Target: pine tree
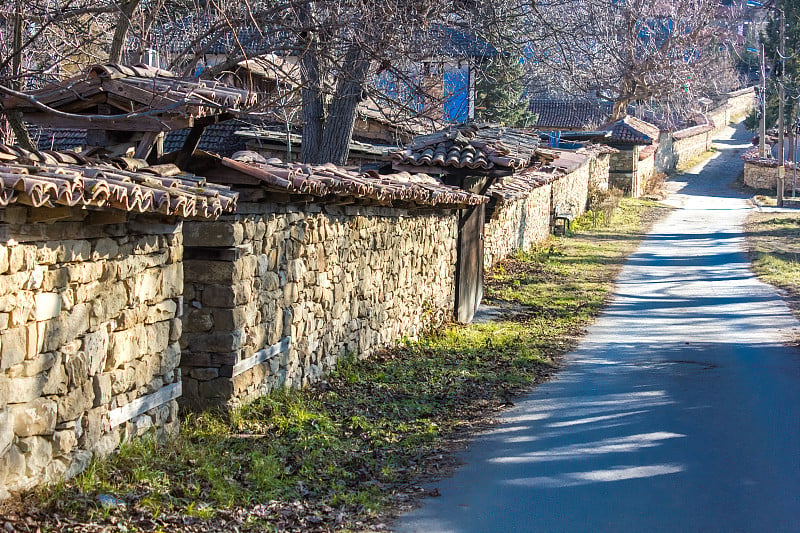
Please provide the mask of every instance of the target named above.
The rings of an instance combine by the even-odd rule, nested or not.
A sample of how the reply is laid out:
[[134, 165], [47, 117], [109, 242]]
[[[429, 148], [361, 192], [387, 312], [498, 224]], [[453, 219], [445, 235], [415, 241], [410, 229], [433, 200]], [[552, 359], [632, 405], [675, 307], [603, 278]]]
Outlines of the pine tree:
[[478, 80], [476, 90], [476, 118], [481, 121], [498, 123], [505, 126], [520, 127], [529, 126], [536, 117], [530, 113], [528, 100], [525, 96], [523, 81], [524, 71], [523, 65], [519, 61], [512, 58], [502, 56], [497, 58], [487, 67]]

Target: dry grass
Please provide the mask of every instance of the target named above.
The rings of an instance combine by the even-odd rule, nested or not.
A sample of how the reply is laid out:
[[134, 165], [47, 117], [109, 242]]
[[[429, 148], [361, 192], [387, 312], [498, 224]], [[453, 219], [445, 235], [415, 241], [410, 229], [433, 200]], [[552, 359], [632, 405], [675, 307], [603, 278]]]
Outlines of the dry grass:
[[747, 244], [753, 264], [753, 270], [762, 280], [775, 286], [781, 290], [787, 302], [796, 315], [800, 318], [800, 213], [769, 213], [755, 212], [750, 214], [745, 224]]

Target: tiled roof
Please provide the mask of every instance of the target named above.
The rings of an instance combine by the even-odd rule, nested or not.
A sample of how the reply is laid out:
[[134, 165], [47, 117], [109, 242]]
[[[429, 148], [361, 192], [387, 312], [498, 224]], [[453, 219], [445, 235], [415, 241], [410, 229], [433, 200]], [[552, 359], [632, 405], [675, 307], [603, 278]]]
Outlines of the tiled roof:
[[487, 195], [497, 199], [499, 204], [508, 203], [529, 196], [531, 191], [554, 181], [564, 174], [551, 167], [546, 169], [529, 169], [522, 172], [498, 178], [488, 190]]
[[638, 145], [648, 145], [654, 143], [652, 138], [627, 122], [629, 116], [625, 118], [608, 125], [603, 130], [610, 131], [610, 135], [603, 141], [613, 144]]
[[[230, 22], [213, 18], [207, 13], [197, 13], [156, 27], [152, 32], [153, 40], [145, 45], [162, 53], [171, 54], [187, 52], [190, 54], [203, 52], [209, 54], [231, 55], [244, 53], [249, 57], [262, 53], [274, 51], [290, 46], [296, 41], [290, 35], [275, 28], [256, 27], [251, 24], [237, 27], [235, 31], [231, 29]], [[132, 35], [127, 46], [132, 50], [138, 50], [142, 45], [136, 35]], [[200, 35], [207, 35], [203, 38], [198, 40]], [[216, 27], [217, 31], [210, 31]]]
[[552, 100], [546, 99], [534, 99], [530, 101], [529, 111], [537, 115], [537, 120], [533, 127], [536, 128], [589, 130], [594, 129], [607, 122], [611, 110], [608, 104], [583, 101]]
[[[234, 133], [239, 130], [250, 125], [237, 120], [230, 120], [206, 127], [200, 139], [197, 149], [209, 152], [213, 152], [225, 156], [229, 156], [238, 151], [244, 150], [246, 145], [246, 139]], [[176, 151], [181, 149], [189, 133], [189, 129], [170, 131], [165, 137], [164, 148], [165, 153]]]
[[466, 168], [476, 170], [504, 169], [519, 170], [530, 166], [539, 142], [538, 136], [514, 129], [470, 124], [457, 126], [432, 134], [416, 137], [409, 146], [390, 155], [396, 164], [457, 169]]
[[[236, 131], [252, 125], [235, 120], [230, 120], [208, 126], [204, 130], [197, 149], [229, 156], [238, 151], [245, 149], [246, 139], [236, 135]], [[40, 150], [51, 150], [64, 151], [87, 147], [87, 133], [86, 129], [64, 128], [47, 128], [32, 126], [30, 130], [31, 138]], [[191, 129], [186, 129], [169, 131], [164, 138], [164, 152], [168, 153], [181, 149]]]
[[72, 150], [87, 146], [87, 130], [75, 128], [50, 128], [33, 125], [29, 128], [29, 134], [39, 150], [50, 150], [61, 151]]
[[222, 165], [259, 180], [264, 188], [278, 192], [318, 197], [323, 201], [327, 199], [348, 198], [385, 206], [400, 207], [427, 207], [454, 208], [466, 205], [475, 205], [487, 202], [487, 197], [466, 192], [459, 188], [446, 185], [437, 179], [428, 175], [400, 172], [388, 175], [380, 175], [373, 171], [360, 174], [350, 172], [330, 164], [317, 166], [285, 163], [276, 159], [266, 160], [255, 152], [242, 152], [231, 158], [222, 158]]
[[629, 115], [623, 119], [628, 125], [645, 134], [655, 141], [657, 141], [661, 131], [659, 126], [633, 116]]
[[557, 158], [548, 165], [566, 173], [570, 173], [584, 165], [589, 159], [588, 155], [575, 151], [551, 148], [556, 154]]
[[227, 187], [209, 183], [203, 178], [182, 172], [172, 164], [148, 167], [144, 161], [132, 159], [118, 159], [101, 162], [89, 160], [77, 153], [48, 151], [30, 152], [19, 147], [0, 145], [0, 206], [17, 203], [39, 207], [71, 206], [99, 208], [109, 208], [138, 213], [155, 213], [185, 217], [216, 218], [224, 212], [234, 211], [238, 195]]
[[657, 143], [652, 145], [646, 146], [640, 150], [638, 155], [640, 162], [647, 159], [655, 154], [658, 148]]
[[[41, 103], [53, 108], [75, 114], [109, 114], [96, 112], [97, 105], [108, 105], [114, 108], [113, 114], [129, 114], [118, 121], [117, 129], [135, 129], [134, 125], [140, 126], [139, 131], [168, 131], [178, 125], [185, 127], [191, 126], [193, 119], [224, 114], [239, 110], [255, 103], [255, 94], [246, 90], [225, 86], [214, 81], [178, 78], [171, 72], [144, 65], [130, 66], [108, 64], [91, 67], [84, 73], [27, 93]], [[14, 96], [7, 96], [2, 102], [4, 109], [17, 109], [26, 114], [25, 119], [49, 126], [55, 120], [28, 101]], [[108, 129], [114, 129], [112, 123], [98, 122]], [[73, 120], [91, 122], [89, 118], [79, 117]], [[64, 117], [58, 117], [59, 124], [64, 122]]]

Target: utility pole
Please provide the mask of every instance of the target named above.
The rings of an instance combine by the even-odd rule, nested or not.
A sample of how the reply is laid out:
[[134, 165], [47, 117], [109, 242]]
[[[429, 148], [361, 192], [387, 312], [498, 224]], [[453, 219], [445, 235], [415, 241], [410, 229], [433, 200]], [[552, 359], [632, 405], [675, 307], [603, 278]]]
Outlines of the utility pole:
[[765, 54], [765, 46], [762, 40], [760, 44], [760, 55], [761, 63], [760, 67], [761, 83], [759, 101], [760, 106], [759, 143], [759, 156], [763, 158], [766, 157], [766, 145], [765, 141], [766, 133], [766, 77]]
[[785, 13], [783, 9], [780, 9], [780, 28], [779, 59], [780, 73], [778, 82], [779, 84], [779, 119], [778, 123], [779, 135], [779, 159], [777, 185], [777, 207], [783, 207], [784, 201], [785, 161], [785, 119], [784, 115], [785, 99], [784, 78], [785, 72], [785, 59], [786, 55], [785, 48]]

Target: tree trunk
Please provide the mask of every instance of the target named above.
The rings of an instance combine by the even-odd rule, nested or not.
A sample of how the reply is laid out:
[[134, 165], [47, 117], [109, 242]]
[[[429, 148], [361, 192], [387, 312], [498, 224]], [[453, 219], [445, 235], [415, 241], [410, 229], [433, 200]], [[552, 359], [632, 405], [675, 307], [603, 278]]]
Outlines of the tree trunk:
[[615, 101], [612, 111], [611, 117], [610, 117], [612, 121], [616, 121], [624, 118], [627, 114], [627, 109], [631, 99], [626, 97], [622, 97]]
[[[302, 114], [302, 140], [300, 160], [305, 163], [317, 163], [323, 134], [324, 115], [323, 86], [320, 69], [320, 58], [318, 37], [313, 31], [307, 31], [303, 37], [305, 48], [300, 58]], [[313, 28], [313, 11], [316, 7], [312, 1], [296, 7], [296, 11], [300, 24], [307, 29]]]
[[124, 46], [127, 34], [130, 27], [131, 18], [134, 12], [139, 5], [141, 0], [130, 0], [122, 4], [115, 31], [111, 42], [108, 61], [112, 63], [119, 63], [121, 59], [122, 50]]
[[301, 93], [302, 101], [302, 132], [301, 161], [305, 163], [317, 163], [323, 136], [324, 108], [319, 63], [319, 59], [313, 50], [307, 50], [301, 59], [302, 85]]
[[318, 162], [330, 162], [340, 165], [345, 165], [349, 152], [349, 148], [352, 137], [357, 107], [362, 98], [363, 87], [370, 65], [365, 53], [357, 44], [352, 44], [346, 55], [341, 74], [338, 80], [335, 95], [330, 107], [325, 126], [321, 151]]
[[[22, 4], [21, 0], [16, 0], [15, 5], [13, 32], [13, 51], [14, 55], [12, 59], [12, 81], [11, 85], [13, 89], [18, 90], [22, 88], [21, 78], [22, 62], [23, 21], [22, 12]], [[34, 150], [36, 149], [22, 120], [22, 114], [19, 112], [12, 112], [7, 114], [7, 119], [16, 139], [17, 144], [28, 150]]]

